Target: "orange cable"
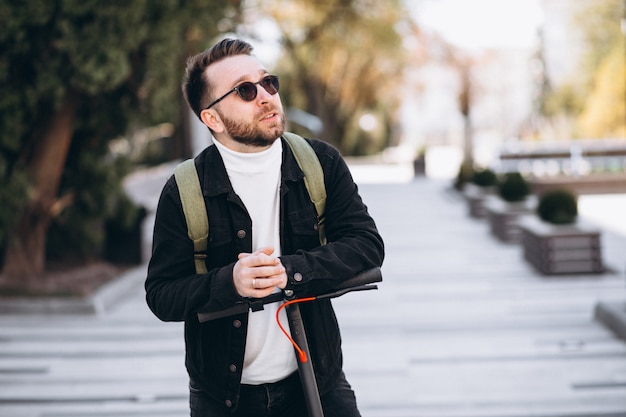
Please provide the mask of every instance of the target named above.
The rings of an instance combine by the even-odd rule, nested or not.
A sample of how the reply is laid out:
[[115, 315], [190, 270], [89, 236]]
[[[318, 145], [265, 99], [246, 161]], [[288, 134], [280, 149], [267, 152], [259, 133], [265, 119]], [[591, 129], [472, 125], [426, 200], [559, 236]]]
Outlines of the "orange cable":
[[289, 305], [302, 302], [314, 301], [317, 298], [313, 297], [307, 297], [309, 298], [304, 298], [287, 301], [281, 305], [278, 309], [276, 313], [276, 320], [280, 329], [283, 333], [290, 341], [298, 353], [299, 359], [301, 363], [307, 362], [307, 358], [306, 354], [298, 345], [291, 336], [285, 329], [282, 325], [279, 318], [279, 314], [282, 309]]

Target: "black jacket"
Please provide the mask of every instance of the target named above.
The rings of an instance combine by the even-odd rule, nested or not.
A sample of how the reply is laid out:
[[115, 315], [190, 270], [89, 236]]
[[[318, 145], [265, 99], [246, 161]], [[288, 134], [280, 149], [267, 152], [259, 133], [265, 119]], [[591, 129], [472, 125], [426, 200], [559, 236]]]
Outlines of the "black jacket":
[[[209, 238], [206, 263], [208, 271], [206, 275], [195, 275], [192, 243], [189, 238], [176, 182], [172, 176], [163, 188], [156, 213], [152, 253], [145, 285], [147, 303], [157, 317], [165, 321], [185, 321], [186, 366], [193, 384], [232, 408], [237, 404], [244, 354], [248, 317], [247, 313], [199, 324], [197, 312], [220, 311], [242, 300], [235, 290], [232, 277], [233, 269], [239, 253], [252, 251], [251, 221], [243, 204], [232, 188], [220, 155], [215, 146], [210, 146], [195, 158], [209, 219]], [[282, 262], [289, 278], [288, 287], [298, 295], [305, 295], [334, 287], [338, 282], [351, 277], [363, 270], [382, 265], [385, 247], [375, 225], [359, 195], [346, 164], [336, 149], [322, 141], [310, 140], [323, 168], [327, 194], [325, 228], [328, 244], [320, 247], [317, 226], [317, 216], [303, 181], [304, 174], [298, 166], [288, 145], [283, 139], [283, 157], [281, 171], [280, 227]], [[342, 360], [339, 328], [330, 300], [302, 303], [301, 307], [320, 393], [327, 392], [341, 372]]]

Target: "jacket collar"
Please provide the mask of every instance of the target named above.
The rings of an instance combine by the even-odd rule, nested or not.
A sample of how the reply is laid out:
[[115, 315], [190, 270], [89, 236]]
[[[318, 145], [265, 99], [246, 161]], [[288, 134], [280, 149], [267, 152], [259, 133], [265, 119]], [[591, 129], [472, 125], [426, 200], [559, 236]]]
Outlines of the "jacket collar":
[[[221, 194], [234, 192], [226, 171], [223, 160], [216, 146], [211, 145], [204, 149], [196, 158], [196, 163], [203, 186], [203, 196], [212, 197]], [[283, 185], [286, 181], [298, 181], [304, 178], [304, 173], [298, 165], [288, 143], [281, 137], [283, 153], [282, 158], [281, 176]]]

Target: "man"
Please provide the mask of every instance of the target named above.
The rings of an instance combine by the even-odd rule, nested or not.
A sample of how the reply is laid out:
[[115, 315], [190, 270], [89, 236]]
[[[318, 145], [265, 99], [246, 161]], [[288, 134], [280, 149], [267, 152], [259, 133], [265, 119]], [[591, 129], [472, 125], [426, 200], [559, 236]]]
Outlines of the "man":
[[[252, 54], [252, 46], [241, 40], [226, 39], [188, 60], [183, 92], [190, 107], [211, 132], [216, 141], [194, 158], [209, 217], [210, 231], [206, 260], [207, 274], [195, 274], [192, 242], [189, 238], [177, 186], [173, 177], [168, 180], [162, 192], [156, 214], [152, 255], [146, 281], [147, 304], [162, 321], [185, 321], [186, 365], [190, 378], [190, 404], [192, 417], [235, 416], [307, 416], [293, 347], [279, 329], [274, 317], [279, 303], [269, 304], [263, 310], [200, 323], [196, 313], [224, 310], [247, 297], [261, 298], [281, 289], [289, 289], [299, 296], [330, 288], [364, 270], [381, 265], [384, 254], [383, 242], [360, 197], [346, 165], [336, 149], [321, 141], [309, 140], [323, 167], [327, 195], [325, 228], [328, 244], [320, 246], [316, 212], [303, 181], [303, 173], [283, 138], [285, 118], [278, 91], [279, 83]], [[326, 417], [359, 416], [355, 396], [343, 373], [339, 328], [330, 301], [322, 300], [303, 304], [301, 310], [308, 337], [322, 404]], [[281, 321], [287, 329], [286, 318], [281, 310]]]

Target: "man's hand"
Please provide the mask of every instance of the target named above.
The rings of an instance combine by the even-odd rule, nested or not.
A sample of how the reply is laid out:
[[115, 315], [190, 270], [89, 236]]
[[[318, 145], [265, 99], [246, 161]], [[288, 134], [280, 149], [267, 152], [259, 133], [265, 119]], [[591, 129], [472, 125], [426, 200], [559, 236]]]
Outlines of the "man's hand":
[[278, 257], [272, 255], [274, 251], [274, 247], [264, 247], [252, 253], [240, 253], [238, 256], [238, 261], [235, 265], [233, 271], [233, 280], [237, 293], [244, 297], [261, 298], [273, 294], [275, 287], [284, 289], [288, 282], [285, 269]]

